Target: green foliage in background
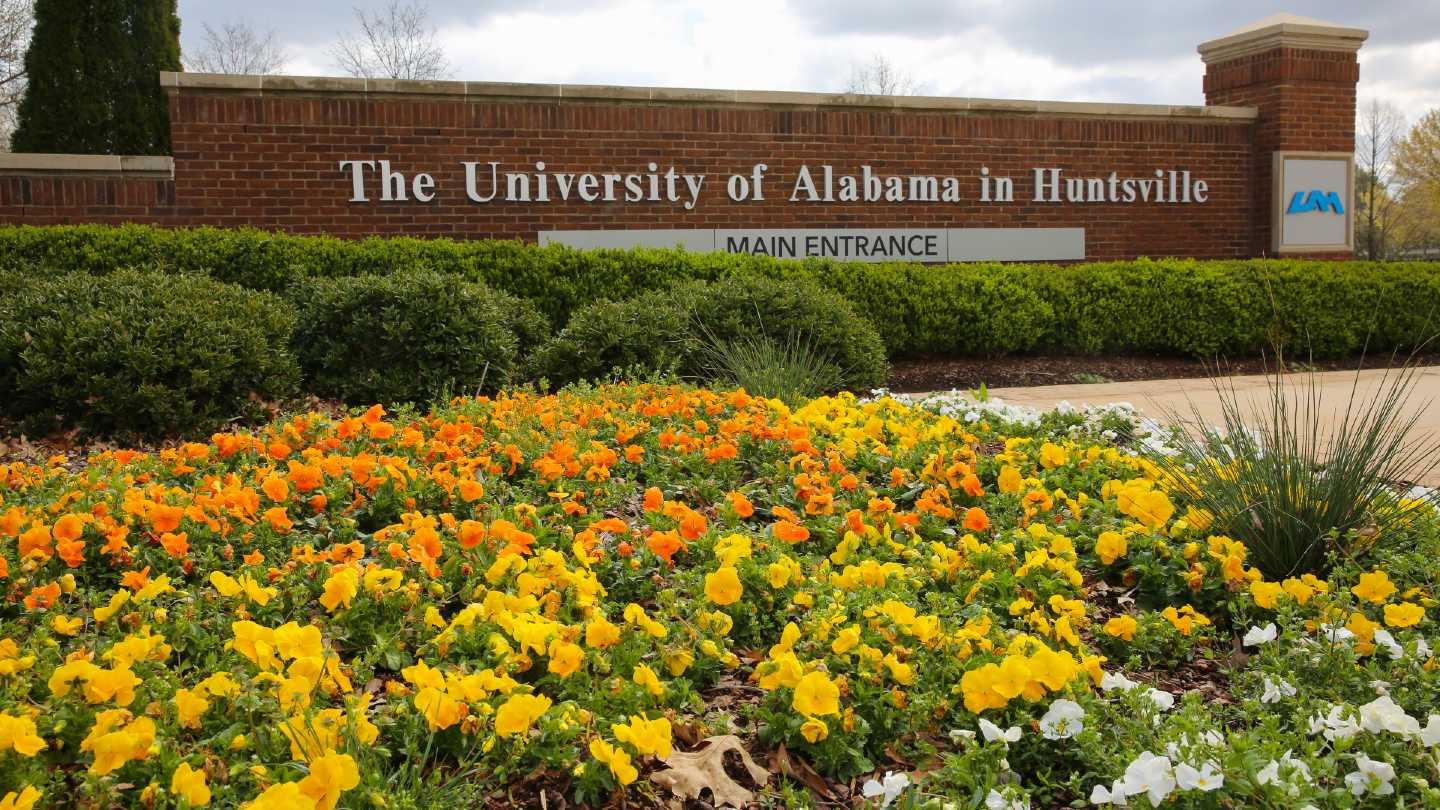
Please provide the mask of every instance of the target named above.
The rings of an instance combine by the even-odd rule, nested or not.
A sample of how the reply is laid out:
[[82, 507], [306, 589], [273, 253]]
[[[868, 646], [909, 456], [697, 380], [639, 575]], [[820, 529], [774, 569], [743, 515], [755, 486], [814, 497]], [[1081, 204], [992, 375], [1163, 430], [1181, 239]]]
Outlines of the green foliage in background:
[[15, 152], [145, 155], [170, 153], [170, 126], [166, 96], [157, 79], [159, 71], [180, 71], [179, 21], [176, 0], [35, 0], [35, 27], [25, 61], [27, 88], [18, 110], [18, 124], [11, 143]]

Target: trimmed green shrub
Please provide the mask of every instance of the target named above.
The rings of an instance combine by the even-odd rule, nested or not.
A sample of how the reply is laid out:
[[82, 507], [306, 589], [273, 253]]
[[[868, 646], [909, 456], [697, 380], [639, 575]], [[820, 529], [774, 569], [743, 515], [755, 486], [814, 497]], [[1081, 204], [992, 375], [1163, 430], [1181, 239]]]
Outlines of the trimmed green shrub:
[[838, 294], [805, 280], [736, 276], [713, 282], [693, 282], [619, 303], [603, 301], [577, 311], [566, 328], [539, 349], [530, 366], [531, 376], [542, 376], [556, 383], [603, 377], [616, 369], [674, 370], [685, 376], [707, 378], [706, 347], [753, 337], [803, 341], [815, 356], [836, 367], [842, 387], [861, 389], [883, 384], [886, 372], [884, 346], [874, 328]]
[[0, 412], [21, 422], [23, 430], [45, 434], [59, 428], [77, 427], [90, 434], [150, 438], [207, 431], [234, 417], [262, 417], [265, 403], [294, 394], [299, 370], [287, 347], [295, 319], [294, 310], [280, 298], [208, 279], [121, 271], [105, 277], [76, 275], [15, 285], [0, 301]]
[[600, 300], [622, 301], [690, 282], [745, 277], [810, 279], [840, 294], [880, 332], [890, 355], [990, 356], [1027, 351], [1082, 353], [1146, 352], [1198, 357], [1256, 354], [1280, 340], [1294, 356], [1334, 357], [1412, 347], [1440, 329], [1440, 264], [1269, 260], [1200, 261], [1183, 258], [1070, 265], [984, 264], [960, 265], [868, 264], [644, 249], [582, 252], [559, 246], [541, 248], [512, 241], [378, 238], [355, 241], [235, 229], [84, 226], [0, 227], [0, 269], [38, 276], [75, 272], [103, 274], [127, 267], [152, 268], [170, 273], [207, 275], [254, 289], [282, 291], [303, 280], [431, 270], [482, 283], [534, 303], [552, 324], [568, 324], [574, 311]]
[[702, 346], [691, 331], [688, 312], [667, 293], [661, 291], [625, 301], [600, 301], [576, 311], [568, 325], [541, 346], [525, 365], [527, 378], [546, 380], [557, 385], [585, 379], [602, 379], [617, 371], [678, 372]]
[[544, 319], [533, 306], [457, 276], [427, 271], [410, 271], [392, 275], [310, 280], [289, 290], [300, 314], [293, 344], [310, 392], [356, 404], [425, 401], [446, 395], [495, 390], [511, 381], [517, 357], [531, 349], [546, 332]]

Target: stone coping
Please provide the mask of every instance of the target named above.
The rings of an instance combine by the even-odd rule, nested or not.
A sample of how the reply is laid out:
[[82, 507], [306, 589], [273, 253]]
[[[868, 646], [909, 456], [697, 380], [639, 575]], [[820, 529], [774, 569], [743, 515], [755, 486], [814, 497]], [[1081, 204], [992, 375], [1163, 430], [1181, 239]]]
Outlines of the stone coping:
[[1196, 48], [1205, 64], [1222, 62], [1279, 48], [1348, 52], [1358, 51], [1369, 35], [1367, 30], [1341, 26], [1291, 15], [1276, 15], [1225, 36], [1202, 43]]
[[0, 153], [0, 175], [61, 175], [119, 176], [141, 178], [174, 179], [174, 159], [169, 156], [124, 156], [81, 154], [11, 153]]
[[255, 76], [177, 72], [160, 72], [161, 85], [167, 88], [258, 94], [353, 95], [434, 97], [456, 97], [478, 100], [514, 100], [632, 102], [659, 105], [730, 105], [760, 108], [940, 112], [1100, 118], [1183, 119], [1243, 123], [1251, 123], [1259, 116], [1256, 107], [1162, 105], [989, 99], [922, 96], [892, 96], [766, 91], [453, 81], [417, 81], [336, 77]]

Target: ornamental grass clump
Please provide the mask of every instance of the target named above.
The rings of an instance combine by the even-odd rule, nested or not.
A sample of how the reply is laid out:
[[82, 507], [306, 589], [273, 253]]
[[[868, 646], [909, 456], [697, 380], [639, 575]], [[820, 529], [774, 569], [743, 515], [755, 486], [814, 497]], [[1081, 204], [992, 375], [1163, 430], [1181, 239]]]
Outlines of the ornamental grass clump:
[[1222, 410], [1222, 426], [1207, 427], [1199, 417], [1175, 438], [1178, 453], [1159, 462], [1174, 481], [1174, 490], [1190, 502], [1202, 520], [1213, 520], [1207, 531], [1239, 540], [1249, 549], [1249, 561], [1268, 577], [1275, 578], [1326, 571], [1332, 553], [1353, 558], [1376, 546], [1397, 543], [1420, 511], [1402, 497], [1406, 483], [1422, 478], [1440, 466], [1440, 441], [1416, 434], [1417, 421], [1428, 403], [1411, 402], [1419, 368], [1409, 364], [1384, 371], [1372, 390], [1363, 390], [1363, 376], [1357, 370], [1342, 404], [1324, 403], [1317, 373], [1307, 371], [1297, 384], [1288, 384], [1283, 363], [1276, 362], [1264, 399], [1246, 404], [1232, 383], [1216, 381]]
[[807, 399], [836, 391], [843, 387], [845, 371], [817, 350], [809, 340], [793, 332], [782, 341], [765, 335], [746, 336], [731, 340], [720, 340], [710, 344], [703, 351], [706, 378], [714, 385], [741, 388], [753, 395], [780, 399], [793, 406]]

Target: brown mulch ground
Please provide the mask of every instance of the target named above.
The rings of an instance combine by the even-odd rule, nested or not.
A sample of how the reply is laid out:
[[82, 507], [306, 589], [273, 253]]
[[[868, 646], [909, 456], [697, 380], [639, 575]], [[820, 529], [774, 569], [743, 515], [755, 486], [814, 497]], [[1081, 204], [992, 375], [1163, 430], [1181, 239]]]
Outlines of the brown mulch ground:
[[[888, 384], [892, 391], [905, 393], [977, 388], [983, 384], [990, 388], [1133, 381], [1211, 376], [1218, 364], [1213, 361], [1136, 354], [1112, 356], [1077, 356], [1035, 355], [994, 358], [918, 358], [893, 360]], [[1407, 361], [1405, 357], [1394, 358], [1387, 354], [1377, 354], [1361, 358], [1307, 361], [1302, 365], [1289, 363], [1290, 369], [1311, 368], [1321, 371], [1335, 371], [1394, 366]], [[1268, 361], [1262, 357], [1220, 361], [1219, 366], [1228, 374], [1257, 374], [1265, 372]], [[1414, 365], [1440, 365], [1440, 352], [1431, 352], [1407, 358]]]

